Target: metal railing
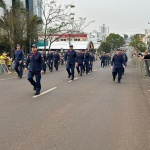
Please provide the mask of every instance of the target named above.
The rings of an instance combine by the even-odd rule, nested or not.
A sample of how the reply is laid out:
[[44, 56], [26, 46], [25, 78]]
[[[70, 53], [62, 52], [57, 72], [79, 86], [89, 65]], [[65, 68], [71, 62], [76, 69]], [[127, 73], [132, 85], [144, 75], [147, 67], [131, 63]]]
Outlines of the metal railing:
[[139, 72], [140, 76], [145, 77], [150, 77], [150, 59], [144, 59], [140, 57], [135, 56], [134, 55], [132, 59], [133, 63], [133, 64], [135, 67]]
[[4, 72], [6, 74], [10, 73], [6, 64], [6, 60], [1, 58], [0, 59], [0, 74]]

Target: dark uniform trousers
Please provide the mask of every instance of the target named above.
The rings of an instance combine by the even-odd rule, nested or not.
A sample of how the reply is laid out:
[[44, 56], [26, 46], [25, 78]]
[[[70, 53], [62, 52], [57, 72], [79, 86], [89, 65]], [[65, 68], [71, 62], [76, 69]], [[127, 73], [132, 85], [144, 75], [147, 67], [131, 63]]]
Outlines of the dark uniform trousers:
[[118, 81], [120, 81], [122, 76], [122, 70], [123, 66], [122, 68], [114, 67], [112, 72], [113, 78], [114, 80], [116, 77], [118, 73]]
[[82, 68], [83, 70], [83, 74], [85, 71], [85, 63]]
[[52, 61], [48, 61], [48, 66], [50, 71], [53, 71], [53, 61], [51, 62]]
[[[35, 87], [36, 87], [36, 91], [39, 92], [40, 92], [41, 88], [41, 82], [40, 84], [41, 76], [41, 72], [33, 73], [35, 72], [29, 71], [28, 76], [28, 80], [31, 84], [32, 85]], [[36, 83], [33, 79], [33, 78], [35, 75]]]
[[89, 64], [90, 68], [90, 71], [92, 71], [93, 67], [93, 62], [90, 62], [90, 66]]
[[79, 72], [82, 77], [83, 68], [83, 64], [78, 64], [78, 66], [76, 68], [78, 72], [78, 74]]
[[54, 66], [57, 71], [58, 71], [58, 61], [54, 61]]
[[45, 74], [46, 72], [46, 64], [44, 60], [43, 62], [43, 68]]
[[87, 61], [85, 62], [86, 74], [90, 73], [89, 72], [90, 66], [89, 64], [89, 61]]
[[[19, 61], [15, 61], [15, 67], [14, 68], [18, 75], [18, 76], [22, 77], [23, 73], [23, 61], [20, 65]], [[19, 71], [18, 69], [19, 66]]]
[[42, 57], [42, 61], [44, 73], [46, 73], [46, 56], [47, 55], [43, 54], [40, 56]]
[[101, 61], [101, 67], [103, 67], [104, 69], [105, 65], [105, 61]]
[[[75, 63], [70, 63], [68, 62], [66, 66], [66, 69], [69, 75], [72, 75], [73, 80], [74, 78], [74, 73]], [[71, 68], [71, 73], [70, 71]]]

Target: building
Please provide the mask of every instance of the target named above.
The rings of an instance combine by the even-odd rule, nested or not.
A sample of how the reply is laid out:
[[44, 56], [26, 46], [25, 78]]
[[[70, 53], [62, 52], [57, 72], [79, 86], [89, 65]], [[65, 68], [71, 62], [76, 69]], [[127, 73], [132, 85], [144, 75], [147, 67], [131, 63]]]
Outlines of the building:
[[42, 14], [41, 7], [40, 8], [42, 0], [21, 0], [24, 1], [25, 5], [27, 9], [28, 11], [29, 9], [30, 15], [36, 15], [41, 18], [42, 18]]
[[[5, 0], [6, 5], [8, 9], [12, 6], [13, 3], [18, 1], [22, 1], [27, 10], [29, 10], [31, 16], [32, 15], [37, 15], [37, 16], [42, 18], [42, 12], [40, 7], [41, 5], [42, 0]], [[0, 10], [1, 15], [2, 14], [2, 10]]]

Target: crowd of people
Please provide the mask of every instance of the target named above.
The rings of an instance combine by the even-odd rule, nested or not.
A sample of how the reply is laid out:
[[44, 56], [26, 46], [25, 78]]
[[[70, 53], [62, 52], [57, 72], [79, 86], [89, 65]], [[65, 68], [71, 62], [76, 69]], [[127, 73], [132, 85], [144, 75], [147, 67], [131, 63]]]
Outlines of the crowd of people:
[[[25, 60], [23, 51], [21, 48], [20, 44], [17, 44], [17, 48], [14, 53], [14, 59], [13, 57], [14, 63], [14, 68], [17, 73], [19, 78], [21, 79], [23, 74], [23, 67], [25, 71], [28, 70], [29, 70], [28, 75], [28, 80], [31, 84], [36, 92], [35, 91], [35, 95], [39, 95], [40, 94], [41, 86], [41, 74], [45, 74], [46, 72], [47, 66], [49, 70], [51, 72], [53, 72], [53, 68], [54, 66], [56, 71], [58, 71], [59, 67], [59, 64], [62, 63], [62, 56], [61, 58], [57, 50], [54, 53], [50, 50], [47, 55], [45, 51], [39, 52], [38, 53], [37, 45], [35, 44], [32, 45], [32, 50], [27, 56], [26, 60]], [[70, 45], [68, 50], [63, 57], [63, 61], [65, 65], [66, 63], [66, 69], [68, 74], [68, 78], [69, 78], [72, 80], [74, 80], [75, 68], [80, 76], [85, 72], [85, 74], [89, 74], [90, 70], [91, 72], [93, 67], [93, 61], [94, 63], [95, 59], [94, 55], [87, 50], [85, 50], [84, 54], [80, 49], [78, 53], [74, 50], [73, 49], [73, 45]], [[34, 77], [35, 75], [35, 79], [34, 81]]]
[[[32, 45], [32, 50], [27, 56], [25, 60], [24, 56], [25, 56], [20, 44], [17, 44], [16, 49], [14, 52], [14, 56], [13, 60], [14, 64], [14, 68], [17, 73], [19, 78], [21, 79], [23, 74], [23, 69], [24, 71], [28, 70], [28, 80], [31, 84], [36, 92], [35, 91], [35, 95], [39, 95], [41, 90], [41, 74], [45, 74], [46, 72], [47, 67], [51, 73], [52, 71], [53, 73], [53, 67], [55, 67], [55, 70], [58, 71], [60, 62], [62, 58], [59, 54], [57, 50], [53, 53], [50, 49], [47, 55], [45, 51], [39, 52], [38, 51], [36, 43]], [[82, 76], [83, 74], [88, 75], [91, 70], [92, 73], [93, 65], [94, 60], [95, 62], [95, 57], [93, 53], [86, 50], [84, 52], [80, 49], [77, 53], [73, 48], [73, 45], [70, 45], [68, 50], [63, 57], [63, 61], [66, 66], [66, 70], [68, 74], [68, 78], [69, 78], [74, 81], [75, 69], [76, 68], [78, 75]], [[113, 57], [111, 62], [111, 58], [110, 54], [106, 54], [104, 53], [99, 57], [101, 61], [101, 67], [109, 66], [110, 63], [112, 68], [113, 81], [115, 81], [117, 75], [118, 73], [118, 83], [122, 82], [121, 81], [121, 78], [124, 72], [124, 67], [125, 69], [128, 59], [127, 61], [127, 56], [125, 52], [122, 52], [122, 50], [118, 48], [115, 55]], [[0, 58], [3, 57], [3, 59], [7, 60], [9, 60], [7, 56], [7, 59], [6, 59], [6, 55], [4, 52]], [[34, 81], [34, 77], [35, 75], [35, 79]], [[12, 58], [11, 61], [9, 62], [12, 62]]]

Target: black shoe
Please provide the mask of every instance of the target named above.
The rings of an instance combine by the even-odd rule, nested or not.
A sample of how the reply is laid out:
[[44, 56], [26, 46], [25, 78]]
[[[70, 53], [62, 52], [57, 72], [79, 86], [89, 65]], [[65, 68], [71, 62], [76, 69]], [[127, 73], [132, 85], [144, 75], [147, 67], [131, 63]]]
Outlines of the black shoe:
[[39, 95], [41, 93], [37, 91], [36, 91], [35, 95]]
[[113, 78], [113, 82], [115, 82], [115, 78]]
[[19, 79], [23, 78], [21, 77], [23, 76], [19, 76]]
[[74, 80], [74, 78], [71, 78], [71, 80]]
[[121, 83], [120, 79], [119, 81], [118, 79], [118, 83]]
[[82, 76], [82, 74], [79, 75]]
[[69, 79], [71, 76], [71, 74], [69, 74], [68, 77]]
[[33, 88], [34, 92], [36, 90], [36, 86], [34, 86]]
[[17, 76], [20, 77], [20, 75]]

